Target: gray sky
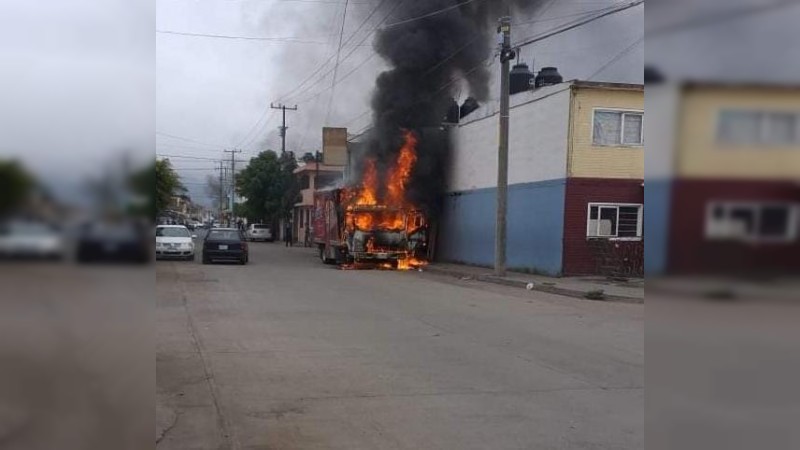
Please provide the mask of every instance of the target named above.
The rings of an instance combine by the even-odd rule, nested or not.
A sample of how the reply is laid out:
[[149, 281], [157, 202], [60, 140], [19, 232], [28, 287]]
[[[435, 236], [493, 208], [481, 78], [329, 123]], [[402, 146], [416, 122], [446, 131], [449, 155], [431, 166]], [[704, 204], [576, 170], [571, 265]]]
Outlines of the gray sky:
[[[395, 3], [388, 0], [343, 49], [339, 73], [335, 99], [331, 103], [330, 74], [285, 98], [304, 78], [335, 54], [342, 25], [343, 4], [335, 0], [61, 0], [18, 1], [2, 0], [0, 4], [0, 56], [4, 64], [0, 79], [0, 156], [19, 158], [62, 197], [78, 198], [86, 179], [120, 167], [123, 152], [136, 164], [152, 159], [153, 153], [219, 159], [224, 148], [240, 147], [246, 152], [239, 157], [246, 160], [265, 148], [279, 149], [279, 113], [269, 109], [270, 101], [299, 106], [299, 111], [289, 113], [288, 149], [301, 152], [320, 149], [322, 125], [345, 126], [355, 132], [369, 125], [368, 103], [375, 78], [386, 66], [372, 53], [370, 33]], [[640, 82], [643, 53], [643, 7], [638, 7], [524, 49], [523, 58], [529, 63], [535, 56], [535, 66], [556, 65], [566, 78], [587, 78], [619, 54], [619, 58], [595, 76], [596, 80]], [[545, 6], [537, 16], [513, 19], [537, 22], [514, 28], [514, 40], [544, 32], [611, 4], [614, 0], [543, 0]], [[195, 200], [207, 202], [204, 181], [215, 165], [213, 160], [171, 158]], [[350, 4], [344, 27], [346, 40], [379, 3], [375, 0], [355, 0]], [[159, 33], [155, 30], [187, 33], [286, 38], [305, 42], [224, 39]]]
[[154, 5], [149, 1], [111, 0], [43, 0], [35, 2], [17, 1], [0, 1], [0, 58], [3, 62], [0, 81], [0, 156], [20, 159], [59, 194], [66, 197], [77, 196], [86, 177], [96, 177], [105, 166], [120, 164], [120, 153], [128, 152], [133, 163], [152, 158], [155, 80], [153, 49]]
[[[260, 149], [280, 149], [278, 131], [281, 113], [269, 109], [270, 102], [282, 101], [291, 106], [298, 105], [299, 112], [288, 112], [288, 149], [301, 152], [319, 150], [323, 125], [346, 126], [354, 133], [369, 125], [368, 103], [377, 73], [386, 68], [381, 60], [373, 55], [369, 33], [389, 11], [394, 3], [386, 2], [343, 50], [338, 77], [348, 77], [336, 85], [334, 102], [330, 102], [332, 74], [313, 82], [288, 98], [282, 98], [335, 53], [341, 28], [344, 3], [273, 0], [162, 0], [157, 3], [157, 30], [165, 31], [233, 36], [288, 37], [315, 43], [297, 43], [209, 38], [157, 33], [157, 130], [157, 154], [220, 158], [222, 148], [243, 148], [242, 160], [254, 156]], [[523, 57], [528, 62], [535, 57], [537, 67], [555, 64], [566, 78], [587, 78], [626, 48], [635, 45], [593, 79], [640, 83], [643, 57], [643, 7], [639, 7], [523, 49]], [[550, 2], [537, 17], [518, 18], [538, 21], [514, 29], [514, 40], [546, 31], [578, 18], [580, 14], [607, 7], [614, 1], [567, 0]], [[195, 198], [205, 197], [204, 180], [214, 166], [212, 161], [171, 158]], [[345, 41], [380, 2], [375, 0], [359, 0], [350, 4], [344, 28]], [[163, 134], [187, 138], [204, 144], [172, 138]], [[329, 73], [330, 63], [319, 74]], [[364, 39], [361, 47], [354, 46]]]
[[[244, 159], [264, 148], [278, 149], [278, 113], [269, 109], [270, 102], [284, 101], [301, 109], [289, 114], [289, 150], [312, 151], [320, 147], [322, 125], [345, 126], [356, 132], [369, 124], [368, 103], [376, 75], [385, 67], [372, 54], [370, 32], [394, 2], [388, 1], [344, 49], [338, 77], [349, 76], [336, 87], [336, 99], [330, 103], [330, 75], [287, 98], [282, 98], [335, 53], [344, 6], [336, 0], [158, 0], [54, 0], [22, 1], [0, 0], [0, 112], [0, 156], [20, 159], [63, 196], [77, 195], [84, 180], [121, 164], [120, 154], [127, 152], [133, 162], [151, 159], [155, 153], [220, 159], [222, 149], [237, 146], [245, 150]], [[800, 4], [783, 0], [648, 0], [647, 29], [716, 15], [737, 8], [776, 2], [795, 3], [777, 10], [659, 36], [647, 35], [647, 59], [673, 78], [718, 78], [794, 82], [800, 79], [800, 49], [797, 45]], [[565, 77], [639, 83], [642, 77], [644, 8], [638, 7], [525, 48], [522, 54], [527, 63], [535, 58], [535, 66], [556, 65]], [[533, 23], [514, 27], [514, 40], [540, 33], [612, 4], [614, 0], [543, 0], [545, 5], [535, 16], [516, 19]], [[172, 158], [197, 201], [206, 196], [202, 184], [215, 164], [211, 160]], [[348, 38], [373, 9], [377, 0], [356, 0], [349, 6], [344, 36]], [[159, 33], [155, 30], [219, 35], [292, 38], [298, 42], [222, 39]], [[366, 37], [347, 59], [353, 45]], [[171, 138], [168, 134], [192, 140]]]

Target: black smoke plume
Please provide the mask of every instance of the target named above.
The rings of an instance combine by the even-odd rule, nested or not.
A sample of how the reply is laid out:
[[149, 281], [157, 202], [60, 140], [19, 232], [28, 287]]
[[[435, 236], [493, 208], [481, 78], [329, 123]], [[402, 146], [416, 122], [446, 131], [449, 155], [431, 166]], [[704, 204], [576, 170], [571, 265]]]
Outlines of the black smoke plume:
[[[450, 150], [447, 131], [442, 127], [443, 120], [452, 104], [453, 93], [462, 84], [451, 80], [458, 78], [465, 79], [470, 95], [483, 102], [489, 99], [490, 68], [486, 61], [496, 49], [497, 22], [500, 17], [512, 13], [532, 13], [540, 0], [477, 0], [464, 4], [465, 0], [394, 0], [400, 3], [389, 22], [378, 32], [374, 45], [376, 51], [393, 67], [379, 76], [371, 103], [373, 114], [373, 128], [359, 160], [374, 159], [383, 177], [395, 160], [402, 145], [403, 129], [415, 132], [419, 138], [417, 150], [418, 158], [407, 193], [409, 201], [433, 214], [439, 212], [437, 206], [445, 187], [445, 170]], [[446, 9], [443, 13], [431, 14]]]

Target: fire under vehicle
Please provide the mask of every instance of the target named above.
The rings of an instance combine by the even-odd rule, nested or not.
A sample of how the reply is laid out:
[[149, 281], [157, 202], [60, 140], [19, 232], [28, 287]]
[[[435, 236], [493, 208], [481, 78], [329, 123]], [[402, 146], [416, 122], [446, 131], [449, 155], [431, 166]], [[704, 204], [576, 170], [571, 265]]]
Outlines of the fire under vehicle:
[[429, 227], [424, 213], [406, 199], [406, 189], [417, 157], [416, 153], [417, 137], [412, 131], [405, 131], [405, 140], [392, 167], [380, 176], [374, 159], [366, 159], [359, 185], [319, 191], [315, 195], [314, 240], [320, 251], [320, 258], [325, 262], [333, 262], [341, 264], [374, 264], [380, 267], [406, 269], [424, 264], [428, 254]]

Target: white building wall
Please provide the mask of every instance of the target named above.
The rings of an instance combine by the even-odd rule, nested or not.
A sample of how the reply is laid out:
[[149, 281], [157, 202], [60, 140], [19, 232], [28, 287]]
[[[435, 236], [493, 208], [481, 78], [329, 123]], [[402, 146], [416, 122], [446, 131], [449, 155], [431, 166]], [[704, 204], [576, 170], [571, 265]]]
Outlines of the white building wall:
[[672, 84], [661, 84], [657, 85], [647, 85], [645, 89], [645, 98], [646, 120], [644, 125], [645, 157], [645, 180], [663, 180], [672, 178], [675, 169], [676, 159], [676, 141], [678, 133], [678, 118], [680, 103], [680, 88]]
[[[509, 185], [565, 178], [567, 163], [571, 82], [512, 95], [509, 152]], [[455, 192], [497, 187], [497, 161], [499, 126], [499, 102], [492, 102], [464, 118], [459, 126], [451, 130], [453, 152], [448, 181], [448, 192]]]

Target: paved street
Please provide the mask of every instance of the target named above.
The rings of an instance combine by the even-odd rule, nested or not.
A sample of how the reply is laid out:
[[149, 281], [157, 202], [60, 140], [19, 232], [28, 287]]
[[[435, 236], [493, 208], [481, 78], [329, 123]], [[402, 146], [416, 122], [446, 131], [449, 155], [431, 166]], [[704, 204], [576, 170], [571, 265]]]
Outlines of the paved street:
[[285, 249], [281, 244], [253, 243], [249, 266], [157, 262], [157, 448], [161, 449], [644, 449], [644, 378], [643, 305], [595, 302], [447, 278], [417, 272], [343, 271], [320, 263], [311, 249]]

